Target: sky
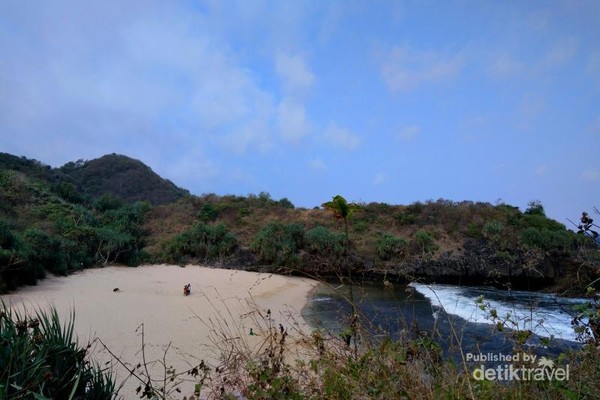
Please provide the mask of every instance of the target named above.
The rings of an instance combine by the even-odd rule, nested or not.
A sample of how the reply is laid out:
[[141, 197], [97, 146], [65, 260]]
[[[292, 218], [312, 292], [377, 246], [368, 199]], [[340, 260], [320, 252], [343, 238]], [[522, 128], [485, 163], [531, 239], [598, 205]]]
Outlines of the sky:
[[549, 216], [563, 223], [600, 204], [600, 0], [491, 1], [484, 0], [360, 1], [347, 0], [277, 1], [166, 1], [1, 0], [0, 5], [0, 151], [33, 158], [55, 167], [79, 159], [90, 160], [112, 152], [140, 159], [159, 174], [195, 194], [211, 193], [244, 195], [266, 191], [275, 199], [286, 197], [299, 207], [314, 207], [340, 194], [350, 201], [401, 204], [440, 199], [509, 203], [525, 210], [529, 201], [540, 200]]

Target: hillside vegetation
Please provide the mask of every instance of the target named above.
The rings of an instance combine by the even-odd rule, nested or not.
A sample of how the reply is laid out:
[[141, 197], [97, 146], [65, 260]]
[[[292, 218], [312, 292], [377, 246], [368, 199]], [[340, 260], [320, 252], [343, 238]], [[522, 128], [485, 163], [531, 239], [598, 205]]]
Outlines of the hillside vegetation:
[[79, 203], [107, 194], [129, 203], [137, 201], [147, 201], [154, 205], [171, 203], [190, 193], [186, 190], [179, 188], [168, 180], [160, 177], [142, 162], [123, 155], [111, 154], [93, 160], [85, 161], [81, 159], [74, 162], [69, 162], [59, 168], [53, 168], [38, 161], [12, 155], [5, 153], [0, 153], [0, 170], [11, 170], [43, 182], [49, 185], [54, 192], [72, 202]]
[[38, 161], [0, 154], [0, 290], [8, 290], [22, 284], [32, 284], [47, 271], [60, 274], [86, 267], [116, 263], [136, 265], [142, 262], [203, 263], [231, 268], [257, 269], [332, 278], [349, 269], [355, 277], [395, 280], [423, 279], [428, 281], [501, 285], [530, 289], [553, 288], [576, 294], [597, 277], [597, 250], [590, 238], [570, 232], [561, 224], [546, 217], [541, 203], [533, 201], [524, 212], [510, 205], [440, 200], [401, 205], [379, 203], [361, 204], [348, 220], [348, 239], [343, 224], [324, 208], [307, 209], [297, 208], [286, 198], [275, 200], [267, 193], [244, 196], [206, 194], [198, 197], [190, 195], [155, 174], [141, 162], [124, 156], [108, 155], [96, 160], [71, 162], [55, 170]]

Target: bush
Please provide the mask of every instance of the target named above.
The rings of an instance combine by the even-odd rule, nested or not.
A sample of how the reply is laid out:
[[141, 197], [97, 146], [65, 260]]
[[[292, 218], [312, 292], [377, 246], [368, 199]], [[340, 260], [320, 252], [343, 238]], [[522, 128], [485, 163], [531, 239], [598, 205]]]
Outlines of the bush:
[[389, 260], [397, 258], [402, 258], [405, 254], [408, 243], [405, 239], [392, 235], [388, 233], [384, 233], [379, 239], [377, 243], [377, 249], [380, 259], [385, 260]]
[[416, 215], [408, 212], [407, 211], [403, 211], [396, 214], [395, 217], [399, 224], [402, 225], [411, 225], [415, 223], [416, 221]]
[[305, 247], [307, 251], [331, 258], [338, 258], [342, 256], [344, 251], [346, 238], [344, 234], [331, 232], [326, 228], [322, 226], [318, 226], [307, 231], [304, 238], [305, 240]]
[[567, 253], [571, 248], [574, 242], [571, 234], [567, 231], [552, 231], [545, 229], [540, 229], [532, 227], [525, 229], [522, 233], [521, 238], [524, 245], [530, 247], [539, 248], [546, 251], [558, 253]]
[[284, 208], [291, 209], [295, 209], [295, 207], [293, 203], [288, 199], [284, 197], [278, 201], [277, 202], [278, 205]]
[[95, 201], [93, 205], [94, 208], [99, 211], [102, 212], [109, 210], [115, 210], [121, 208], [126, 204], [122, 200], [116, 197], [111, 194], [104, 194]]
[[36, 229], [31, 229], [24, 232], [23, 237], [30, 250], [26, 253], [27, 262], [36, 272], [36, 278], [44, 278], [44, 268], [53, 273], [60, 275], [66, 274], [67, 270], [67, 259], [61, 248], [61, 241], [55, 238], [50, 236], [44, 232]]
[[467, 229], [467, 236], [473, 238], [479, 238], [482, 234], [482, 229], [478, 224], [474, 223], [469, 223]]
[[75, 340], [73, 314], [70, 320], [61, 326], [56, 308], [47, 312], [37, 311], [35, 317], [17, 314], [3, 304], [0, 313], [0, 399], [112, 399], [115, 387], [111, 376], [86, 360], [86, 349], [79, 347]]
[[251, 242], [250, 247], [253, 251], [257, 252], [261, 261], [268, 264], [287, 265], [293, 264], [297, 259], [295, 256], [298, 250], [302, 248], [304, 240], [304, 231], [302, 225], [297, 223], [287, 224], [276, 222], [272, 222], [263, 227], [255, 236]]
[[525, 212], [526, 215], [536, 215], [540, 216], [545, 217], [545, 211], [543, 206], [541, 202], [536, 200], [528, 202], [528, 207]]
[[501, 222], [497, 221], [492, 221], [488, 222], [484, 225], [482, 230], [483, 236], [489, 239], [495, 237], [501, 233], [503, 229], [503, 226]]
[[218, 212], [212, 203], [209, 202], [204, 205], [201, 209], [198, 215], [199, 219], [205, 223], [210, 222], [216, 220], [218, 216]]
[[413, 251], [423, 254], [433, 254], [440, 248], [435, 241], [434, 237], [430, 233], [423, 230], [418, 230], [415, 234], [412, 240]]
[[238, 239], [222, 224], [212, 227], [202, 223], [198, 223], [189, 230], [174, 237], [163, 245], [163, 257], [168, 262], [181, 263], [190, 258], [196, 259], [202, 261], [217, 259], [230, 255], [235, 251], [238, 245]]

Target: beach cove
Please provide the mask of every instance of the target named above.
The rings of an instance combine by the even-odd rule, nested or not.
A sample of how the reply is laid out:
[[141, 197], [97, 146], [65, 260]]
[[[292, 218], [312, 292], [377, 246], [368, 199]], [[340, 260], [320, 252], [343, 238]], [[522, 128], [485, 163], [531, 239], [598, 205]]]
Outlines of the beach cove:
[[[148, 265], [135, 268], [114, 266], [81, 271], [66, 277], [49, 276], [35, 286], [23, 287], [17, 292], [0, 297], [4, 303], [17, 310], [48, 309], [52, 304], [57, 309], [62, 321], [66, 321], [71, 311], [75, 311], [75, 330], [82, 346], [98, 338], [120, 359], [134, 366], [142, 360], [142, 326], [146, 361], [162, 360], [167, 348], [165, 363], [177, 371], [184, 371], [204, 360], [210, 365], [217, 367], [222, 347], [227, 345], [227, 340], [232, 340], [251, 349], [259, 349], [265, 338], [265, 323], [269, 311], [273, 326], [285, 328], [289, 335], [288, 343], [292, 346], [309, 330], [301, 315], [312, 289], [317, 286], [318, 282], [305, 278], [194, 266]], [[117, 384], [127, 377], [127, 371], [116, 363], [111, 355], [98, 341], [91, 348], [94, 358], [101, 364], [113, 361]], [[140, 382], [130, 378], [121, 393], [127, 398]], [[193, 392], [193, 383], [189, 382], [180, 387], [184, 395]], [[191, 295], [183, 296], [183, 285], [191, 284]], [[154, 364], [155, 372], [164, 369], [161, 365]]]

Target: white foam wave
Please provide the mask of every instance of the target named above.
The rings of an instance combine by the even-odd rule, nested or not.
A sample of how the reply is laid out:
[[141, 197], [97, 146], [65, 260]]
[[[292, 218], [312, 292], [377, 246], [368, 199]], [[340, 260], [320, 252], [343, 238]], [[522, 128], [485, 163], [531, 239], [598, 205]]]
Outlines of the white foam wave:
[[[576, 335], [571, 325], [572, 317], [562, 308], [558, 304], [556, 296], [522, 292], [515, 293], [527, 293], [529, 297], [528, 302], [518, 298], [502, 300], [488, 298], [485, 294], [490, 293], [490, 289], [484, 290], [448, 285], [433, 284], [427, 285], [413, 282], [408, 284], [428, 299], [433, 306], [440, 307], [447, 313], [458, 316], [470, 322], [491, 324], [488, 311], [481, 310], [476, 301], [480, 294], [484, 295], [484, 303], [489, 304], [490, 308], [496, 309], [498, 316], [503, 319], [510, 315], [510, 320], [515, 322], [518, 329], [524, 330], [528, 329], [539, 336], [548, 337], [552, 335], [556, 338], [572, 341], [576, 341]], [[576, 303], [570, 299], [561, 303], [570, 304]], [[537, 301], [529, 301], [537, 297]], [[551, 300], [555, 300], [553, 307]], [[516, 328], [513, 326], [506, 326], [510, 328]], [[571, 309], [567, 304], [566, 309]]]

